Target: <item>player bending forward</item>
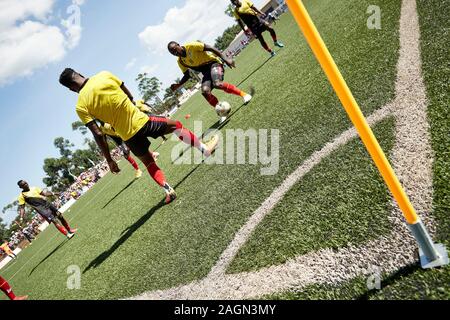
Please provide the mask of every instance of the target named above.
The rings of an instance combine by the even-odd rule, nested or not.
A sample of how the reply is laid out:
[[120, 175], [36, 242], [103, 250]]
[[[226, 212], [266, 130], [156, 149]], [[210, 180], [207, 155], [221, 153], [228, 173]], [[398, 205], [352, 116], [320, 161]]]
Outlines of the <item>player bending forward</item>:
[[[49, 223], [53, 223], [58, 230], [69, 239], [73, 237], [77, 229], [71, 229], [68, 223], [63, 216], [54, 205], [46, 200], [45, 197], [53, 196], [54, 194], [48, 191], [44, 191], [37, 187], [30, 188], [27, 182], [23, 180], [19, 180], [18, 185], [22, 190], [22, 191], [18, 198], [19, 206], [19, 213], [21, 220], [25, 214], [25, 204], [29, 205]], [[56, 221], [59, 220], [60, 224]]]
[[149, 150], [150, 144], [148, 137], [157, 138], [167, 134], [173, 133], [178, 136], [180, 140], [196, 148], [208, 158], [213, 152], [218, 144], [218, 135], [214, 136], [207, 144], [202, 143], [196, 136], [179, 122], [163, 117], [149, 116], [137, 109], [133, 102], [133, 96], [122, 81], [110, 72], [104, 71], [89, 78], [86, 78], [72, 69], [66, 68], [60, 76], [59, 83], [78, 94], [78, 101], [76, 107], [76, 111], [81, 120], [91, 131], [95, 140], [107, 161], [110, 170], [114, 173], [121, 172], [116, 163], [112, 158], [103, 134], [97, 124], [96, 119], [111, 125], [119, 136], [136, 156], [141, 160], [156, 183], [163, 189], [166, 194], [165, 202], [168, 204], [176, 199], [175, 190], [167, 183], [164, 173], [155, 162], [153, 155]]

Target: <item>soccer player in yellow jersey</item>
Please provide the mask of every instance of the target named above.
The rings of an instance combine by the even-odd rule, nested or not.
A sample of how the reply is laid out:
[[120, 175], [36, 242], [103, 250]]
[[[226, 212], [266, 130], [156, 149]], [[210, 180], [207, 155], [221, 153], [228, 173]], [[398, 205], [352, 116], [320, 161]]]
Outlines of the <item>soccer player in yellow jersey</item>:
[[[171, 88], [174, 92], [176, 90], [189, 80], [190, 76], [189, 68], [203, 74], [202, 85], [202, 94], [211, 106], [215, 108], [219, 102], [216, 96], [211, 93], [214, 88], [222, 90], [227, 93], [237, 95], [242, 97], [245, 104], [249, 103], [253, 96], [231, 84], [224, 82], [224, 62], [231, 68], [235, 68], [235, 64], [233, 60], [228, 58], [221, 52], [217, 49], [201, 42], [197, 41], [188, 43], [182, 46], [175, 41], [171, 41], [168, 45], [168, 49], [171, 54], [178, 57], [178, 65], [184, 75], [179, 84], [171, 84]], [[221, 122], [225, 121], [226, 117], [221, 117]]]
[[[26, 203], [33, 208], [39, 214], [49, 223], [53, 223], [58, 230], [69, 239], [73, 237], [77, 229], [71, 229], [68, 223], [63, 216], [54, 205], [46, 200], [45, 197], [55, 195], [52, 193], [47, 191], [43, 191], [42, 189], [35, 187], [30, 188], [28, 183], [23, 180], [19, 180], [18, 185], [22, 190], [22, 191], [18, 198], [19, 208], [19, 214], [22, 220], [25, 213], [24, 207]], [[56, 221], [58, 218], [62, 225], [61, 225]]]
[[4, 252], [12, 259], [17, 259], [17, 257], [13, 251], [9, 246], [8, 242], [6, 241], [1, 245], [0, 246], [0, 250]]
[[110, 170], [115, 174], [121, 171], [112, 158], [103, 134], [95, 120], [110, 124], [118, 135], [138, 158], [143, 162], [152, 178], [162, 187], [166, 194], [165, 202], [168, 204], [176, 199], [176, 194], [172, 187], [167, 183], [164, 173], [157, 165], [152, 154], [149, 150], [150, 144], [148, 137], [157, 138], [164, 135], [172, 133], [178, 136], [180, 140], [198, 149], [206, 156], [210, 156], [217, 146], [218, 142], [218, 135], [214, 136], [207, 144], [202, 143], [192, 132], [182, 126], [181, 122], [172, 120], [165, 117], [149, 116], [137, 109], [133, 101], [133, 96], [122, 81], [110, 72], [104, 71], [89, 78], [86, 78], [72, 69], [66, 68], [60, 76], [59, 83], [78, 94], [78, 101], [76, 107], [77, 114], [93, 134], [95, 140], [107, 161]]
[[247, 0], [231, 0], [231, 2], [235, 8], [233, 14], [239, 24], [244, 31], [246, 31], [245, 24], [260, 42], [263, 48], [268, 51], [272, 57], [276, 54], [267, 44], [264, 39], [262, 35], [263, 31], [268, 31], [271, 35], [275, 46], [282, 48], [284, 45], [278, 41], [276, 33], [274, 29], [265, 21], [262, 18], [265, 14], [258, 9], [251, 1]]

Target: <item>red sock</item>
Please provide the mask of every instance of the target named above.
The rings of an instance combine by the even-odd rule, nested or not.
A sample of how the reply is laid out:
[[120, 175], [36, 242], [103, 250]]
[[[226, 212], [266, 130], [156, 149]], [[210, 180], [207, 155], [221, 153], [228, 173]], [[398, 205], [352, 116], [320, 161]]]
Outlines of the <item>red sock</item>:
[[128, 162], [132, 165], [135, 170], [139, 170], [138, 164], [136, 162], [131, 156], [131, 155], [127, 157], [129, 158], [126, 158]]
[[208, 94], [210, 95], [205, 96], [206, 99], [211, 106], [214, 107], [218, 104], [219, 101], [218, 101], [217, 97], [212, 94]]
[[189, 130], [183, 127], [184, 126], [180, 123], [182, 122], [177, 121], [176, 128], [178, 129], [173, 132], [178, 136], [180, 140], [202, 151], [201, 148], [201, 143], [197, 136]]
[[0, 290], [4, 292], [11, 300], [14, 300], [16, 297], [7, 281], [3, 278], [0, 275]]
[[221, 89], [227, 93], [240, 96], [244, 96], [245, 94], [245, 93], [235, 86], [231, 84], [225, 82], [224, 81]]
[[151, 177], [162, 187], [164, 187], [166, 184], [166, 180], [164, 174], [160, 168], [155, 164], [157, 163], [152, 163], [147, 169]]
[[65, 229], [69, 232], [71, 232], [71, 229], [68, 223], [65, 219], [62, 219], [61, 223], [62, 223]]
[[67, 236], [68, 232], [68, 230], [60, 225], [56, 223], [54, 223], [55, 227], [64, 235]]

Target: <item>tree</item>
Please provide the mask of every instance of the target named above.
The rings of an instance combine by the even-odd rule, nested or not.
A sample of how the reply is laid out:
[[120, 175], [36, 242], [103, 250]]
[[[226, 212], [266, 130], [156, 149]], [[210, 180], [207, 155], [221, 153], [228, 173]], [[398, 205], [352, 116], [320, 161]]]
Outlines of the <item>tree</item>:
[[136, 80], [138, 83], [138, 88], [141, 95], [144, 101], [151, 103], [156, 104], [161, 102], [156, 95], [160, 92], [162, 83], [160, 82], [158, 78], [154, 77], [149, 77], [147, 73], [141, 73], [137, 76]]
[[4, 225], [3, 220], [0, 216], [0, 241], [6, 238], [7, 228], [5, 224]]
[[64, 157], [69, 157], [72, 155], [72, 151], [69, 149], [75, 145], [68, 140], [69, 139], [64, 139], [63, 137], [59, 137], [54, 140], [54, 145], [59, 151], [61, 156]]
[[228, 28], [223, 32], [222, 36], [220, 36], [216, 39], [215, 43], [215, 47], [220, 50], [222, 51], [226, 50], [231, 43], [235, 38], [241, 31], [242, 30], [238, 24], [235, 24], [235, 25]]
[[83, 122], [79, 121], [77, 121], [72, 123], [72, 130], [75, 131], [80, 131], [83, 136], [87, 134], [88, 130], [86, 126]]
[[231, 17], [234, 17], [233, 11], [234, 13], [234, 8], [232, 4], [230, 4], [232, 3], [228, 4], [226, 11], [225, 9], [225, 14]]

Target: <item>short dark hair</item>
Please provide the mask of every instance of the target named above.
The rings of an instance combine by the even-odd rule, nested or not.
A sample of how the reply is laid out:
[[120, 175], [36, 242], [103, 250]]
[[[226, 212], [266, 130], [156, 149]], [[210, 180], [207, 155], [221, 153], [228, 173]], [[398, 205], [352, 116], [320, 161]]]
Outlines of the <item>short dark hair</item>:
[[169, 45], [167, 46], [170, 51], [170, 49], [171, 47], [175, 45], [177, 45], [179, 44], [175, 41], [171, 41], [167, 44]]
[[59, 80], [60, 84], [68, 88], [75, 83], [74, 79], [74, 75], [78, 73], [74, 70], [70, 68], [66, 68], [61, 74]]
[[20, 188], [21, 184], [22, 184], [26, 181], [22, 180], [19, 180], [17, 183], [17, 184]]

